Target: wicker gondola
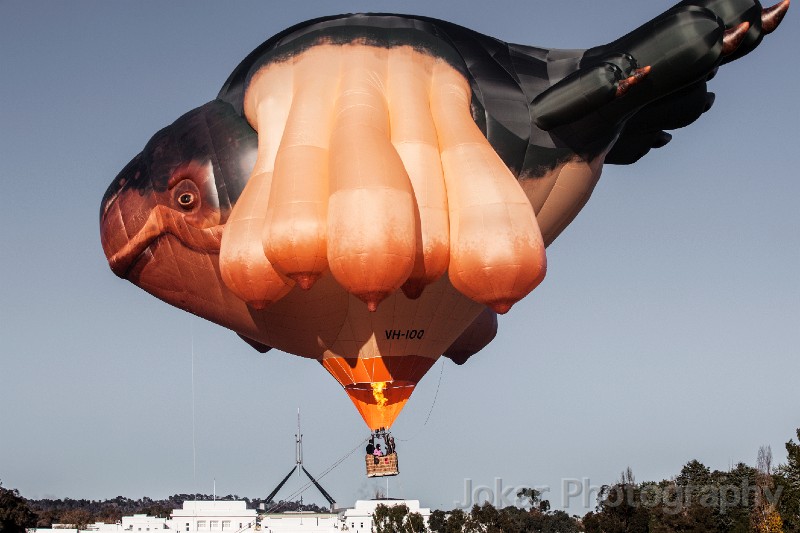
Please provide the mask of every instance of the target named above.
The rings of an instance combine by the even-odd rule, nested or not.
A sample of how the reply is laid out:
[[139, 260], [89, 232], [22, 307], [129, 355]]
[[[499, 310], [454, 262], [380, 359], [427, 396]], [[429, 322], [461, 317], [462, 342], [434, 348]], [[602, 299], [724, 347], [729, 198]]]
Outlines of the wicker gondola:
[[395, 476], [399, 474], [398, 460], [396, 451], [390, 454], [382, 456], [366, 455], [365, 458], [366, 469], [368, 477], [376, 477]]

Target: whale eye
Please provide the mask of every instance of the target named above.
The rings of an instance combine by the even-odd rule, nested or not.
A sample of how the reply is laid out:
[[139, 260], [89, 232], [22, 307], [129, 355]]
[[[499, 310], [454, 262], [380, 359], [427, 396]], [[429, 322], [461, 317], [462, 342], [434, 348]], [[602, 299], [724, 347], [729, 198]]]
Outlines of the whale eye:
[[179, 205], [185, 209], [190, 209], [194, 205], [195, 201], [195, 197], [192, 193], [186, 192], [178, 196], [178, 201]]
[[172, 189], [172, 198], [179, 208], [185, 211], [193, 211], [200, 205], [201, 201], [200, 191], [192, 179], [188, 178], [183, 178], [174, 185]]

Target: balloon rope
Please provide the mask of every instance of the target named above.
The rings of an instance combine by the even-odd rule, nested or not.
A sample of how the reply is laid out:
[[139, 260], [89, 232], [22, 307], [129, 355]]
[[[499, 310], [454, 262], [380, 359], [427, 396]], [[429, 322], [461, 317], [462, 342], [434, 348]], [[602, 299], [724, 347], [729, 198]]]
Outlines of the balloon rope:
[[407, 439], [396, 439], [399, 441], [404, 442], [408, 442], [416, 438], [420, 434], [427, 424], [430, 418], [438, 397], [440, 386], [441, 385], [444, 368], [444, 362], [443, 357], [440, 368], [440, 374], [434, 398], [431, 405], [424, 423], [415, 434], [411, 437]]
[[406, 500], [405, 494], [405, 491], [400, 477], [399, 475], [396, 479], [396, 481], [399, 487], [400, 497], [400, 499]]
[[434, 398], [432, 404], [430, 408], [423, 426], [424, 427], [426, 426], [430, 418], [435, 405], [438, 398], [438, 395], [442, 379], [444, 367], [444, 361], [443, 358], [440, 367], [440, 374], [436, 389]]
[[194, 335], [193, 326], [194, 320], [192, 315], [190, 315], [190, 326], [191, 348], [191, 389], [192, 411], [192, 448], [193, 470], [193, 477], [195, 493], [197, 493], [196, 457], [196, 435], [195, 412], [195, 394], [194, 371]]
[[[272, 507], [265, 511], [265, 513], [270, 513], [275, 511], [287, 502], [291, 501], [304, 493], [309, 488], [313, 485], [313, 482], [309, 481], [287, 497], [286, 499], [274, 504]], [[348, 458], [367, 442], [367, 437], [361, 441], [350, 451], [336, 461], [324, 471], [321, 475], [317, 476], [317, 480], [321, 480], [323, 478], [334, 469], [339, 466], [342, 462]]]

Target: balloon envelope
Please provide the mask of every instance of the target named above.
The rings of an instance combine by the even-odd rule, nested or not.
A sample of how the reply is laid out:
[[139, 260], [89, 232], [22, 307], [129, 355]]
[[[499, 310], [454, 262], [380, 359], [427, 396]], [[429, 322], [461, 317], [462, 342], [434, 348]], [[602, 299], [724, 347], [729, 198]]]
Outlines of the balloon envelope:
[[756, 1], [697, 0], [679, 5], [622, 38], [588, 50], [553, 50], [506, 43], [444, 21], [401, 15], [344, 15], [309, 21], [283, 31], [256, 49], [235, 69], [214, 101], [191, 111], [157, 133], [112, 182], [101, 205], [101, 241], [113, 272], [167, 302], [233, 330], [263, 352], [272, 347], [318, 361], [343, 387], [371, 430], [390, 427], [424, 374], [443, 353], [460, 363], [492, 341], [498, 327], [495, 312], [504, 312], [542, 281], [546, 265], [544, 249], [567, 227], [588, 200], [605, 163], [629, 164], [670, 140], [665, 130], [689, 125], [712, 105], [705, 83], [718, 66], [749, 53], [776, 24], [789, 2], [763, 15]]

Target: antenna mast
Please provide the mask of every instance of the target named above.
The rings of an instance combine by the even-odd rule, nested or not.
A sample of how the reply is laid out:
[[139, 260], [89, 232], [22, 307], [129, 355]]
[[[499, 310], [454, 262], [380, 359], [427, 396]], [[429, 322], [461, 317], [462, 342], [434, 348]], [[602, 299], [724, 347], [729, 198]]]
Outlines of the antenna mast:
[[[300, 410], [298, 407], [297, 414], [297, 433], [295, 434], [296, 454], [295, 464], [291, 471], [286, 476], [266, 498], [266, 502], [272, 501], [274, 497], [297, 469], [298, 475], [301, 479], [304, 473], [329, 503], [332, 510], [336, 507], [336, 502], [324, 489], [312, 475], [307, 471], [303, 465], [302, 442], [302, 436], [300, 421]], [[302, 505], [302, 493], [299, 501]]]
[[[298, 407], [297, 414], [297, 432], [295, 436], [296, 438], [296, 464], [302, 468], [303, 459], [302, 456], [302, 437], [300, 421], [300, 410]], [[298, 470], [298, 474], [300, 473]]]
[[[297, 432], [295, 436], [296, 438], [296, 468], [298, 472], [298, 478], [302, 478], [301, 472], [303, 471], [302, 458], [302, 436], [300, 424], [300, 409], [298, 406], [297, 413]], [[300, 505], [303, 506], [303, 496], [301, 492], [300, 497]]]

